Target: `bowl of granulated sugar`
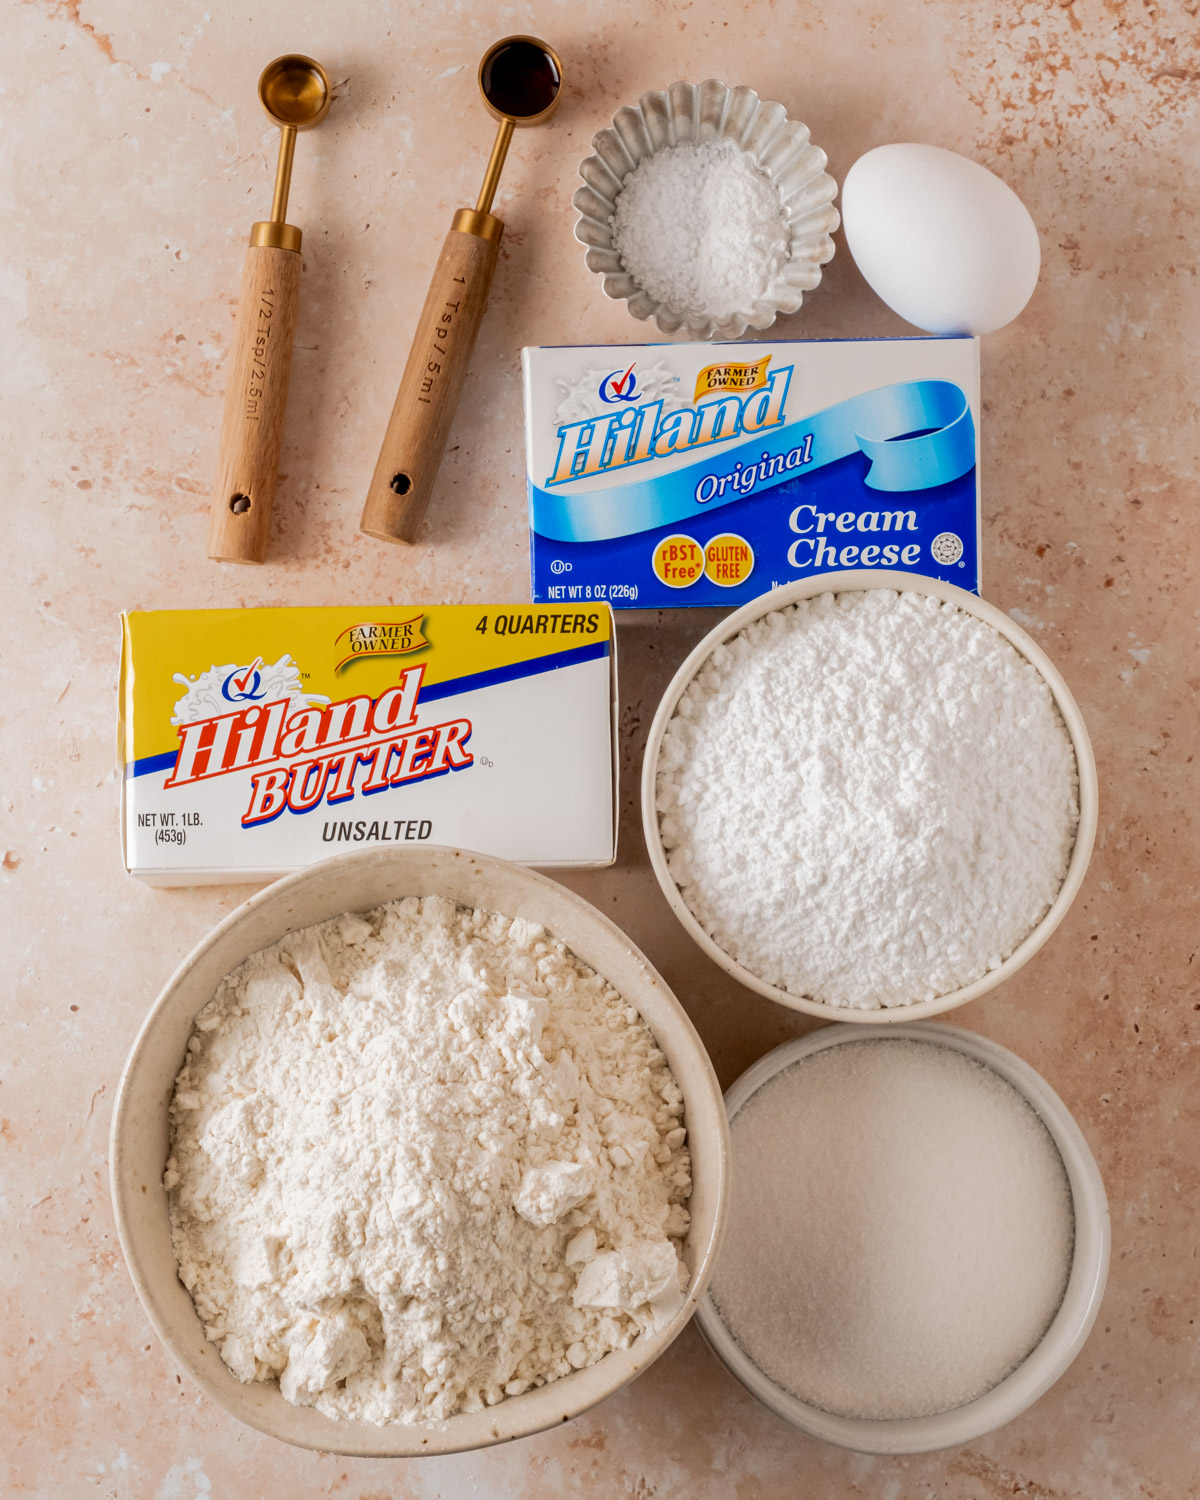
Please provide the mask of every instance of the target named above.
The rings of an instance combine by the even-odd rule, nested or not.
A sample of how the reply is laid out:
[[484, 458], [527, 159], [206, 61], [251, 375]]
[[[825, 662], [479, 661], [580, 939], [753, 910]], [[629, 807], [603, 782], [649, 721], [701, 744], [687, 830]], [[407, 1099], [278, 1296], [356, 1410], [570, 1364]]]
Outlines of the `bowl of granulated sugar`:
[[587, 266], [602, 276], [605, 295], [626, 302], [635, 318], [654, 319], [662, 333], [735, 340], [748, 328], [767, 329], [779, 314], [796, 313], [834, 252], [836, 182], [826, 173], [826, 155], [810, 142], [808, 126], [788, 118], [781, 104], [760, 99], [755, 90], [708, 80], [699, 84], [678, 82], [615, 112], [611, 126], [593, 137], [593, 153], [578, 168], [585, 185], [575, 193], [576, 238], [587, 247]]
[[671, 683], [652, 722], [643, 768], [643, 823], [653, 869], [676, 916], [706, 953], [746, 986], [795, 1010], [847, 1021], [914, 1020], [945, 1012], [991, 990], [1031, 959], [1060, 923], [1083, 882], [1097, 826], [1097, 777], [1086, 726], [1067, 685], [1041, 648], [1002, 611], [954, 585], [911, 573], [861, 569], [815, 577], [777, 589], [731, 614], [696, 646]]
[[775, 1049], [745, 1072], [725, 1095], [732, 1135], [732, 1188], [727, 1235], [697, 1321], [712, 1350], [749, 1392], [785, 1421], [822, 1441], [869, 1454], [919, 1453], [968, 1444], [1018, 1416], [1064, 1374], [1090, 1334], [1103, 1296], [1110, 1253], [1110, 1228], [1104, 1184], [1088, 1145], [1065, 1104], [1026, 1062], [985, 1037], [942, 1023], [873, 1027], [827, 1026]]

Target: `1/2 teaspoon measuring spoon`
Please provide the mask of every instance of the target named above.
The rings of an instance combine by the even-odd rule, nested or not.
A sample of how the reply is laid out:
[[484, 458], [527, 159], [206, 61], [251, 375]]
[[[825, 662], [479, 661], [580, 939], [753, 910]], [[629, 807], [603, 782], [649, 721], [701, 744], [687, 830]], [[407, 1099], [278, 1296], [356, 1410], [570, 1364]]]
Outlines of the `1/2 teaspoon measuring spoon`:
[[284, 424], [301, 268], [302, 230], [285, 222], [296, 133], [316, 127], [328, 113], [332, 95], [326, 71], [313, 59], [293, 53], [273, 60], [261, 74], [257, 91], [264, 110], [281, 131], [271, 218], [253, 225], [238, 297], [236, 326], [220, 441], [218, 472], [211, 500], [208, 557], [223, 562], [262, 563], [266, 552]]

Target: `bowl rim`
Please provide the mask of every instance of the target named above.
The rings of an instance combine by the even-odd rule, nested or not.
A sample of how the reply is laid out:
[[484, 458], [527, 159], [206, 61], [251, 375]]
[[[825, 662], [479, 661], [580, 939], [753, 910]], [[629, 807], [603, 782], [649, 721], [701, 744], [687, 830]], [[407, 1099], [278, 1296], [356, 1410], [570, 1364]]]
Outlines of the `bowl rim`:
[[801, 1059], [832, 1046], [864, 1040], [916, 1040], [949, 1047], [989, 1067], [1014, 1086], [1036, 1112], [1052, 1138], [1067, 1173], [1074, 1216], [1074, 1238], [1069, 1276], [1061, 1304], [1038, 1344], [1008, 1376], [972, 1402], [932, 1416], [887, 1420], [840, 1417], [799, 1399], [765, 1375], [734, 1341], [706, 1290], [696, 1314], [697, 1327], [719, 1360], [747, 1391], [789, 1425], [831, 1445], [861, 1453], [895, 1455], [931, 1452], [972, 1442], [1019, 1416], [1063, 1375], [1082, 1348], [1096, 1320], [1105, 1289], [1111, 1253], [1111, 1223], [1104, 1181], [1087, 1141], [1066, 1104], [1037, 1071], [1016, 1054], [988, 1037], [951, 1024], [922, 1022], [893, 1026], [856, 1027], [843, 1024], [828, 1025], [780, 1046], [757, 1061], [725, 1093], [731, 1125], [739, 1109], [771, 1078]]
[[[752, 98], [758, 108], [780, 110], [781, 128], [805, 132], [810, 146], [821, 155], [822, 165], [817, 177], [826, 177], [832, 190], [826, 203], [827, 217], [820, 258], [810, 259], [817, 280], [802, 293], [800, 305], [783, 315], [793, 316], [800, 312], [804, 299], [816, 290], [822, 278], [823, 268], [836, 254], [836, 244], [832, 237], [841, 224], [841, 217], [834, 205], [840, 186], [828, 171], [828, 158], [823, 149], [812, 142], [809, 125], [791, 115], [780, 101], [763, 98], [753, 87], [744, 84], [730, 85], [712, 76], [696, 82], [678, 78], [666, 88], [643, 90], [635, 104], [617, 106], [607, 125], [593, 135], [589, 154], [580, 160], [576, 174], [584, 185], [572, 195], [572, 206], [576, 211], [573, 236], [584, 247], [585, 259], [593, 247], [579, 232], [584, 222], [599, 223], [579, 201], [585, 190], [594, 191], [586, 169], [593, 165], [607, 170], [607, 165], [598, 153], [599, 142], [607, 138], [621, 140], [616, 121], [621, 114], [638, 114], [644, 119], [647, 100], [669, 101], [674, 90], [683, 87], [698, 91], [707, 87], [723, 89], [727, 95]], [[784, 310], [769, 298], [761, 299], [771, 310], [770, 320], [760, 324], [751, 321], [755, 310], [740, 310], [722, 321], [709, 316], [703, 323], [689, 324], [686, 313], [665, 303], [656, 303], [646, 313], [634, 313], [630, 303], [635, 296], [649, 294], [635, 284], [633, 290], [622, 294], [609, 290], [608, 273], [588, 265], [587, 270], [602, 277], [602, 293], [611, 301], [625, 301], [632, 316], [644, 322], [652, 318], [660, 333], [672, 338], [683, 336], [695, 342], [741, 340], [750, 328], [757, 334], [767, 333]]]
[[[922, 1020], [947, 1012], [982, 996], [1012, 976], [1039, 951], [1065, 917], [1085, 878], [1094, 843], [1098, 819], [1098, 779], [1093, 751], [1084, 718], [1067, 684], [1043, 649], [1006, 614], [979, 596], [948, 582], [911, 572], [879, 569], [857, 569], [810, 576], [769, 591], [729, 614], [701, 639], [672, 677], [652, 720], [642, 764], [641, 795], [643, 830], [652, 868], [671, 909], [699, 947], [722, 969], [752, 991], [785, 1006], [826, 1020], [865, 1024]], [[844, 1007], [795, 995], [760, 978], [721, 949], [692, 914], [669, 871], [656, 808], [657, 771], [663, 736], [682, 694], [715, 649], [760, 617], [821, 594], [860, 592], [871, 588], [926, 594], [955, 605], [993, 627], [1040, 672], [1051, 691], [1073, 745], [1079, 782], [1079, 819], [1066, 875], [1052, 904], [1036, 926], [998, 967], [964, 986], [927, 1001], [868, 1009]]]
[[[549, 1429], [575, 1417], [619, 1390], [666, 1350], [690, 1320], [709, 1279], [724, 1230], [729, 1188], [729, 1135], [721, 1091], [708, 1052], [681, 1002], [629, 937], [586, 899], [540, 872], [492, 856], [446, 846], [425, 845], [418, 848], [367, 848], [342, 852], [281, 878], [249, 897], [205, 934], [179, 963], [141, 1023], [120, 1075], [109, 1134], [110, 1188], [119, 1243], [141, 1307], [175, 1365], [221, 1408], [254, 1429], [298, 1447], [358, 1457], [414, 1457], [472, 1451]], [[431, 860], [448, 869], [461, 859], [520, 890], [521, 914], [540, 920], [524, 903], [551, 895], [596, 934], [595, 942], [621, 945], [643, 994], [625, 997], [640, 1010], [639, 997], [670, 1018], [667, 1027], [642, 1015], [669, 1062], [683, 1095], [694, 1172], [700, 1139], [711, 1210], [706, 1225], [693, 1218], [685, 1244], [693, 1249], [694, 1262], [685, 1302], [666, 1326], [589, 1366], [478, 1412], [458, 1413], [445, 1421], [419, 1425], [326, 1418], [315, 1409], [286, 1404], [275, 1382], [239, 1383], [204, 1339], [203, 1325], [178, 1277], [170, 1284], [149, 1265], [151, 1239], [166, 1227], [166, 1197], [159, 1167], [154, 1182], [138, 1184], [132, 1167], [147, 1108], [163, 1121], [195, 1010], [191, 1010], [168, 1088], [155, 1098], [147, 1054], [162, 1043], [163, 1027], [183, 1026], [171, 1003], [204, 959], [266, 908], [280, 925], [279, 936], [314, 923], [307, 919], [287, 921], [288, 902], [306, 886], [337, 879], [344, 870], [377, 865], [390, 886], [367, 903], [352, 900], [330, 912], [360, 910], [411, 894], [440, 894], [431, 877], [418, 874]], [[147, 1192], [164, 1224], [149, 1230], [139, 1223]], [[178, 1332], [182, 1293], [196, 1326], [184, 1319], [191, 1341]], [[243, 958], [276, 939], [245, 944]], [[404, 879], [419, 881], [426, 889], [405, 890]], [[680, 1058], [686, 1058], [687, 1084], [679, 1075]], [[529, 1416], [515, 1422], [522, 1403]], [[610, 1379], [595, 1377], [608, 1364]]]

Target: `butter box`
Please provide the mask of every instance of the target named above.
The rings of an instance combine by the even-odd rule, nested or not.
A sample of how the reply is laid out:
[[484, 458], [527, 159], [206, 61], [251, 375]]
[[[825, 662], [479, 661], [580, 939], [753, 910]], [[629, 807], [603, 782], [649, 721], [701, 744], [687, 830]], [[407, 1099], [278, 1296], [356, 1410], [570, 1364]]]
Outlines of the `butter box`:
[[135, 612], [123, 616], [119, 732], [124, 856], [128, 872], [156, 886], [266, 880], [355, 846], [426, 842], [468, 848], [536, 866], [608, 866], [616, 856], [616, 676], [613, 620], [606, 604], [347, 607]]
[[915, 571], [978, 592], [980, 585], [978, 469], [979, 365], [975, 339], [916, 337], [872, 340], [533, 348], [523, 350], [527, 478], [530, 510], [532, 597], [537, 601], [606, 601], [616, 608], [738, 605], [797, 578], [848, 568], [877, 567]]

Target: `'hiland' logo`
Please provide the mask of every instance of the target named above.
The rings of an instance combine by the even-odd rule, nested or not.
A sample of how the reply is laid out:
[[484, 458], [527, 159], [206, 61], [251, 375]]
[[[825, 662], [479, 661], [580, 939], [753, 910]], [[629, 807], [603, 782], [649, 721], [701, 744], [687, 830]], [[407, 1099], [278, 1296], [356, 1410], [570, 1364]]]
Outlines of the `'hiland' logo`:
[[[166, 788], [173, 788], [252, 768], [250, 803], [240, 822], [247, 828], [271, 821], [285, 812], [307, 813], [324, 802], [330, 805], [469, 767], [474, 755], [465, 747], [473, 731], [470, 719], [459, 719], [417, 729], [417, 704], [425, 666], [415, 666], [401, 673], [400, 682], [377, 697], [358, 696], [322, 707], [297, 708], [286, 698], [183, 724], [178, 729], [180, 745]], [[236, 691], [250, 698], [254, 687], [249, 668]]]
[[[739, 394], [731, 393], [695, 406], [665, 412], [662, 399], [558, 427], [559, 446], [553, 471], [544, 483], [549, 487], [721, 442], [783, 424], [783, 408], [794, 367], [776, 369], [759, 389]], [[610, 375], [600, 389], [603, 400], [605, 387], [614, 379]], [[626, 375], [632, 380], [632, 365]]]

